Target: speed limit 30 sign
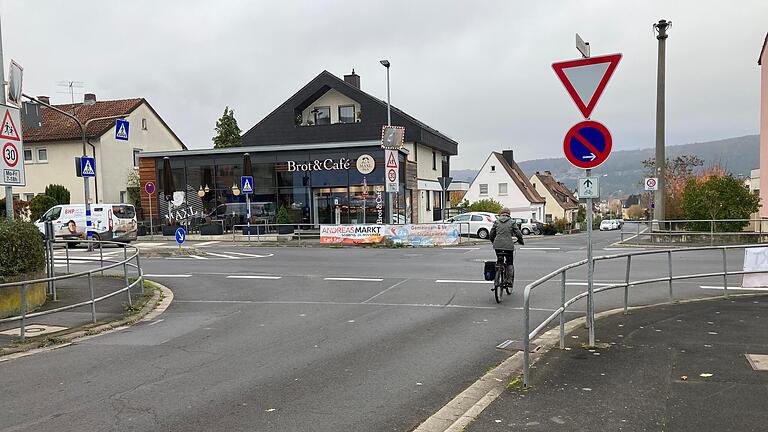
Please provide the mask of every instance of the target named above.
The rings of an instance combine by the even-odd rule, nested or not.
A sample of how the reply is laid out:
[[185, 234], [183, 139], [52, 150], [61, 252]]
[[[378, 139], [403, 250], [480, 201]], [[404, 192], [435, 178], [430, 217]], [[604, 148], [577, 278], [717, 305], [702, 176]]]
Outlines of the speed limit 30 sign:
[[18, 108], [12, 106], [0, 105], [0, 118], [2, 118], [2, 123], [0, 123], [0, 143], [2, 154], [2, 158], [0, 158], [0, 186], [26, 186], [23, 158], [24, 153], [21, 132], [19, 128], [21, 124]]

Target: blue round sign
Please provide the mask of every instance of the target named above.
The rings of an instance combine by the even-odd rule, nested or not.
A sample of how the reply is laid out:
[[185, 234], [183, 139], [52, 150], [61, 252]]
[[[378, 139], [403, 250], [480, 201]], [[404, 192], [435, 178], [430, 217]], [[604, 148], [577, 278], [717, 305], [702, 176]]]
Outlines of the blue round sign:
[[180, 245], [184, 243], [186, 238], [186, 234], [183, 228], [179, 227], [175, 232], [175, 236], [176, 242]]
[[564, 153], [569, 162], [578, 168], [591, 169], [596, 167], [605, 162], [610, 154], [612, 146], [612, 138], [607, 128], [603, 125], [594, 121], [583, 121], [578, 123], [567, 132], [564, 142]]

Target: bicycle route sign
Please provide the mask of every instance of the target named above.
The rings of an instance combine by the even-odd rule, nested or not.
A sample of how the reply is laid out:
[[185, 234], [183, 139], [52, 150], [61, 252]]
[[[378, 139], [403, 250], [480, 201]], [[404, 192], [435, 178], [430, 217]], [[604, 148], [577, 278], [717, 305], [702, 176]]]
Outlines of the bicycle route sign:
[[12, 106], [0, 105], [0, 117], [3, 121], [0, 125], [0, 149], [2, 152], [2, 158], [0, 158], [0, 186], [26, 186], [25, 172], [23, 158], [24, 151], [21, 130], [17, 127], [21, 125], [20, 118], [19, 109]]
[[595, 121], [588, 120], [577, 123], [566, 134], [564, 142], [564, 152], [566, 157], [571, 164], [579, 168], [589, 169], [596, 168], [606, 161], [611, 152], [612, 144], [612, 139], [610, 133], [606, 127]]

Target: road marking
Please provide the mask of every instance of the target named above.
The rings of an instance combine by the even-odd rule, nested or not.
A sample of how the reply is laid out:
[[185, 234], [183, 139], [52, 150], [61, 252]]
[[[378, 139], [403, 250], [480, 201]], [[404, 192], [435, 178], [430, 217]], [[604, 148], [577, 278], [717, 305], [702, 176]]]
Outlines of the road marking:
[[190, 255], [191, 258], [201, 260], [206, 260], [207, 258], [201, 256], [195, 255]]
[[[198, 303], [221, 304], [252, 304], [261, 305], [265, 304], [286, 305], [323, 305], [346, 306], [383, 306], [387, 307], [396, 306], [434, 308], [478, 309], [498, 309], [498, 307], [492, 306], [476, 306], [451, 304], [447, 305], [441, 304], [414, 304], [386, 303], [365, 303], [343, 302], [317, 301], [262, 301], [240, 300], [173, 300], [177, 303]], [[548, 309], [547, 311], [553, 312], [555, 309]], [[522, 308], [509, 308], [516, 309], [522, 310]]]
[[262, 255], [256, 254], [247, 254], [249, 253], [234, 252], [228, 251], [225, 253], [230, 254], [240, 255], [243, 256], [257, 258], [262, 258], [271, 257], [275, 255], [271, 253]]
[[282, 276], [276, 276], [254, 275], [231, 275], [226, 277], [226, 278], [231, 279], [258, 279], [277, 280], [282, 279]]
[[520, 249], [527, 250], [561, 250], [561, 248], [557, 247], [520, 247]]
[[[746, 287], [734, 286], [732, 287], [730, 286], [726, 288], [729, 290], [757, 291], [768, 291], [768, 288], [756, 288]], [[703, 285], [699, 287], [702, 289], [711, 289], [722, 290], [725, 288], [722, 286], [707, 286]]]
[[443, 250], [478, 250], [481, 248], [477, 247], [444, 247]]
[[379, 282], [383, 281], [383, 278], [367, 278], [345, 277], [327, 277], [323, 279], [329, 281], [356, 281], [375, 282]]
[[154, 321], [147, 325], [152, 326], [161, 322], [165, 320], [164, 319], [161, 319]]
[[362, 303], [366, 303], [382, 295], [392, 289], [408, 281], [408, 279], [405, 279], [387, 288], [375, 295], [362, 302]]
[[208, 242], [204, 242], [193, 245], [199, 247], [202, 246], [206, 246], [218, 243], [220, 243], [220, 241], [206, 241]]
[[206, 252], [207, 255], [210, 255], [228, 259], [241, 259], [238, 257], [234, 257], [229, 255], [225, 255], [211, 252]]
[[493, 282], [494, 281], [466, 280], [435, 280], [435, 283], [458, 283], [479, 284], [492, 284]]
[[145, 274], [142, 276], [146, 277], [163, 278], [185, 278], [190, 277], [193, 275], [187, 274]]

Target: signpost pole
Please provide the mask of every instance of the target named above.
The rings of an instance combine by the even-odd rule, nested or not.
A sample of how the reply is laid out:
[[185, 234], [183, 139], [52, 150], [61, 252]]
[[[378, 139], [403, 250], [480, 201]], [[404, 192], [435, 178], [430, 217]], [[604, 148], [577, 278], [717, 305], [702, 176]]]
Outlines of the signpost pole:
[[[0, 99], [0, 103], [5, 106], [6, 102], [5, 89], [4, 64], [4, 60], [2, 48], [2, 32], [0, 28]], [[14, 220], [13, 207], [13, 199], [12, 186], [5, 186], [5, 195], [6, 215], [9, 222]], [[19, 155], [18, 157], [23, 157], [23, 155]]]
[[[593, 249], [592, 237], [593, 225], [593, 198], [587, 198], [586, 203], [587, 207], [586, 211], [587, 217], [587, 235], [588, 239], [587, 248], [587, 272], [588, 290], [587, 313], [587, 325], [589, 329], [589, 347], [595, 346], [594, 321], [594, 272]], [[591, 174], [591, 169], [586, 169], [585, 177], [589, 178]]]

